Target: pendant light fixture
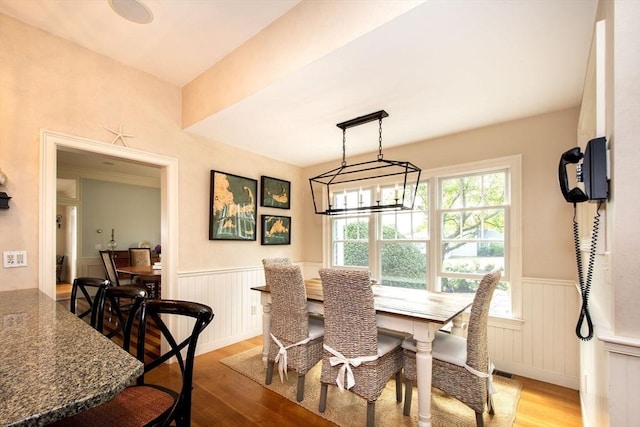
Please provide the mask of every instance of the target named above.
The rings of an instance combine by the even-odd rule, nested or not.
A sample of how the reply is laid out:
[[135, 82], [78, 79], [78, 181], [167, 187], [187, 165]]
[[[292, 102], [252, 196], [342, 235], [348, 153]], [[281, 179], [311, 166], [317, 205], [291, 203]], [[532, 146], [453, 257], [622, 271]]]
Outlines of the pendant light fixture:
[[[386, 111], [383, 110], [336, 124], [343, 132], [343, 149], [341, 166], [309, 179], [314, 206], [315, 213], [325, 215], [338, 215], [413, 209], [420, 177], [421, 169], [417, 167], [408, 161], [387, 160], [383, 158], [382, 149], [382, 119], [389, 116]], [[379, 124], [378, 149], [377, 159], [348, 165], [346, 161], [346, 129], [377, 120]]]

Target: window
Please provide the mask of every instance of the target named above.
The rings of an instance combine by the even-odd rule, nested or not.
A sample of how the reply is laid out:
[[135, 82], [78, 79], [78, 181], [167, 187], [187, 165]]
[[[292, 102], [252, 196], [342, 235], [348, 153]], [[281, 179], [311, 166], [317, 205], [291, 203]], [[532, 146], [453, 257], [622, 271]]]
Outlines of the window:
[[368, 216], [359, 216], [357, 217], [348, 217], [336, 218], [333, 222], [333, 250], [332, 265], [337, 266], [368, 267], [369, 263], [369, 247]]
[[[493, 297], [492, 314], [507, 317], [519, 317], [519, 285], [520, 269], [519, 220], [520, 156], [506, 158], [452, 167], [436, 171], [425, 171], [424, 175], [431, 177], [419, 184], [413, 210], [338, 217], [331, 217], [331, 265], [337, 267], [369, 268], [373, 277], [383, 285], [446, 292], [474, 293], [483, 275], [495, 269], [503, 270], [503, 277]], [[381, 185], [375, 188], [346, 189], [337, 196], [332, 196], [333, 203], [354, 203], [365, 195], [367, 199], [374, 194], [382, 199], [394, 197], [395, 185]]]
[[424, 289], [428, 282], [429, 234], [428, 183], [421, 183], [418, 187], [413, 211], [400, 211], [380, 213], [379, 218], [380, 226], [376, 241], [379, 248], [380, 270], [380, 284], [402, 287]]

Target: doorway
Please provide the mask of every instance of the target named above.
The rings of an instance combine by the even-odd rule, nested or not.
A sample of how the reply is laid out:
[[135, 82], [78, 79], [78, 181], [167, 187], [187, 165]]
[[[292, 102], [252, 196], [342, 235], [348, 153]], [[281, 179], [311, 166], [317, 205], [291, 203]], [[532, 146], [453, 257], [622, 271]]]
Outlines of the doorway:
[[177, 159], [142, 151], [48, 131], [41, 131], [41, 153], [40, 238], [39, 289], [55, 300], [56, 290], [56, 280], [55, 267], [56, 255], [57, 167], [57, 158], [58, 150], [71, 151], [88, 156], [101, 155], [147, 167], [160, 168], [161, 218], [161, 241], [163, 249], [163, 265], [162, 274], [163, 290], [167, 298], [173, 298], [175, 290], [175, 272], [177, 260], [173, 248], [176, 244], [178, 211], [177, 198], [178, 179], [177, 172]]
[[61, 198], [60, 184], [60, 180], [58, 180], [58, 193], [56, 219], [56, 301], [66, 301], [70, 300], [71, 286], [73, 279], [79, 276], [77, 271], [78, 259], [78, 219], [79, 205], [72, 200]]

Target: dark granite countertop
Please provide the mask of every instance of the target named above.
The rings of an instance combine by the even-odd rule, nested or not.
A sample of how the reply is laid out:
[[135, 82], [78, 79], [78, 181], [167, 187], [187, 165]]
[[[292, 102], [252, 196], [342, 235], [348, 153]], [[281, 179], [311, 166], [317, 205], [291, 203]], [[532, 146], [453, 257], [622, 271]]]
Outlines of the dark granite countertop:
[[38, 426], [47, 424], [110, 400], [142, 373], [143, 364], [118, 346], [72, 314], [67, 309], [36, 289], [0, 292], [0, 425], [21, 426]]

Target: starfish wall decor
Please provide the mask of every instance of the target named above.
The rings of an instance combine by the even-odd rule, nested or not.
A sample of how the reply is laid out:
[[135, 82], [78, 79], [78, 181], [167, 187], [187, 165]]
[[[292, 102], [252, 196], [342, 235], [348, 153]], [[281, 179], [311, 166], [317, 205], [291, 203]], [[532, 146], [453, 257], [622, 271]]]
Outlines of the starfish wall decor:
[[128, 146], [126, 142], [125, 137], [133, 138], [135, 137], [134, 135], [124, 134], [122, 128], [122, 124], [120, 124], [118, 131], [113, 130], [109, 128], [105, 127], [105, 129], [111, 132], [115, 135], [116, 135], [114, 139], [112, 140], [111, 144], [115, 144], [119, 139], [125, 147], [129, 147]]

